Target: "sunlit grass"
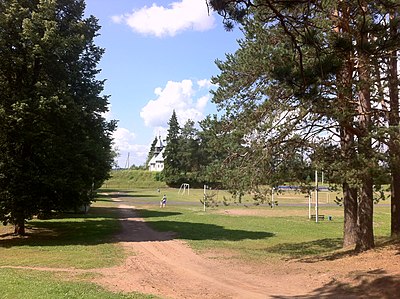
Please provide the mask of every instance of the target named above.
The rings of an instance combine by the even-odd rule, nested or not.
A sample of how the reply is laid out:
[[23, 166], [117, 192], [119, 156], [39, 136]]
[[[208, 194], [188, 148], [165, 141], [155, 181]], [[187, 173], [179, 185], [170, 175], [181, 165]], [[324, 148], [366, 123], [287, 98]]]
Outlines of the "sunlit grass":
[[97, 285], [85, 281], [71, 276], [70, 274], [57, 272], [53, 273], [30, 270], [0, 269], [0, 275], [1, 287], [0, 298], [9, 299], [16, 299], [37, 298], [46, 299], [61, 298], [76, 299], [80, 298], [107, 299], [134, 299], [157, 298], [152, 296], [135, 293], [124, 294], [120, 293], [115, 293], [107, 291]]
[[166, 187], [165, 183], [156, 179], [157, 173], [144, 170], [111, 170], [111, 178], [104, 182], [103, 188], [111, 189], [128, 190], [132, 190], [136, 188], [161, 188]]

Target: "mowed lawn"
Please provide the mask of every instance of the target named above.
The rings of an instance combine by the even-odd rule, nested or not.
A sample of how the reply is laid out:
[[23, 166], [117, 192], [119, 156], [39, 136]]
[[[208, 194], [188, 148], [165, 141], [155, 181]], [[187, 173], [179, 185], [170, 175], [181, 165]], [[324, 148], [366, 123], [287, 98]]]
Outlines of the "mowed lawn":
[[[245, 199], [243, 205], [232, 202], [227, 206], [222, 203], [224, 197], [228, 198], [229, 194], [222, 191], [215, 192], [214, 196], [219, 202], [219, 207], [207, 207], [205, 213], [200, 202], [203, 190], [190, 190], [189, 194], [179, 194], [177, 189], [162, 188], [159, 193], [155, 188], [131, 190], [102, 190], [103, 194], [93, 206], [87, 215], [66, 214], [47, 220], [32, 220], [27, 222], [28, 236], [21, 238], [13, 238], [10, 234], [12, 227], [0, 227], [0, 279], [2, 280], [0, 298], [153, 298], [140, 294], [119, 294], [111, 293], [90, 282], [94, 274], [90, 269], [114, 266], [123, 263], [125, 256], [123, 249], [113, 241], [113, 237], [120, 229], [116, 206], [122, 203], [136, 206], [141, 216], [155, 229], [162, 231], [172, 231], [176, 233], [176, 237], [185, 240], [197, 251], [229, 251], [232, 257], [253, 260], [261, 260], [273, 257], [277, 260], [332, 253], [341, 247], [343, 223], [342, 207], [333, 205], [321, 204], [320, 213], [325, 215], [325, 220], [316, 223], [308, 220], [307, 198], [300, 194], [280, 200], [278, 207], [253, 206], [250, 198]], [[378, 240], [388, 239], [390, 227], [390, 209], [388, 205], [379, 204], [375, 206], [374, 229]], [[29, 269], [12, 269], [6, 266], [67, 268], [82, 269], [82, 273], [75, 275], [63, 272], [46, 272]], [[161, 209], [158, 203], [163, 193], [167, 194], [168, 199], [167, 208]], [[328, 215], [332, 216], [332, 220], [327, 220]]]

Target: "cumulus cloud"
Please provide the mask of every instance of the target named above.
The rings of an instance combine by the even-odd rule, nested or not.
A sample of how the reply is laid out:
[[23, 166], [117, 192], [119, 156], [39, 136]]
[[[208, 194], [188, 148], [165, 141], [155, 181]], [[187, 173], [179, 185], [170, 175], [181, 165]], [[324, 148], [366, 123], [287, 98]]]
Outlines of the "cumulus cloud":
[[164, 88], [159, 87], [154, 90], [154, 92], [157, 98], [148, 102], [146, 106], [142, 108], [140, 115], [144, 121], [146, 126], [155, 128], [160, 127], [165, 128], [172, 114], [172, 111], [175, 110], [179, 123], [182, 124], [190, 119], [196, 122], [202, 120], [204, 117], [204, 110], [210, 99], [207, 88], [207, 90], [202, 89], [196, 81], [195, 85], [192, 80], [183, 80], [180, 82], [168, 81]]
[[124, 23], [130, 27], [136, 32], [146, 35], [152, 35], [157, 37], [174, 36], [177, 34], [186, 30], [205, 31], [209, 30], [215, 26], [215, 18], [208, 10], [205, 1], [193, 0], [182, 0], [179, 2], [173, 2], [168, 7], [160, 6], [154, 4], [150, 7], [146, 6], [131, 13], [112, 17], [112, 21], [118, 24]]
[[149, 149], [149, 145], [141, 145], [135, 143], [135, 134], [131, 132], [125, 128], [117, 128], [113, 135], [114, 141], [114, 149], [118, 152], [117, 163], [118, 167], [128, 167], [134, 164], [138, 166], [142, 164], [146, 160]]
[[128, 150], [128, 151], [132, 149], [132, 142], [133, 144], [135, 138], [135, 134], [129, 131], [128, 129], [124, 128], [117, 128], [113, 135], [114, 139], [114, 143], [116, 147], [120, 150]]
[[197, 83], [199, 86], [199, 87], [204, 88], [210, 89], [213, 85], [209, 79], [201, 79], [203, 80], [198, 80]]

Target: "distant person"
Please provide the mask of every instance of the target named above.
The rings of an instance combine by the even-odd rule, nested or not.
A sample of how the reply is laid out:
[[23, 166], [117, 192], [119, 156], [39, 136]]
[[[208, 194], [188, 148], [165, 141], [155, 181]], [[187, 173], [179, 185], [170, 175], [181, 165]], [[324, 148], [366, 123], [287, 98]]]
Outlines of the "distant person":
[[164, 194], [161, 200], [160, 204], [160, 208], [164, 208], [166, 206], [167, 198], [165, 194]]
[[157, 192], [160, 193], [160, 188], [157, 188]]

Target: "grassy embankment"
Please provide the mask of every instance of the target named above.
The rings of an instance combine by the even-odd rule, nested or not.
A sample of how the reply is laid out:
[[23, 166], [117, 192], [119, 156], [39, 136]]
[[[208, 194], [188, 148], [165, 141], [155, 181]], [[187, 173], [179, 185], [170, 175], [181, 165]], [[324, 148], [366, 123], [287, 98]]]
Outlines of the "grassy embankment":
[[151, 189], [164, 188], [166, 187], [165, 183], [157, 180], [157, 176], [158, 174], [154, 172], [150, 172], [146, 170], [115, 170], [111, 172], [111, 178], [104, 183], [103, 188], [109, 189], [122, 190], [130, 190], [140, 188]]

